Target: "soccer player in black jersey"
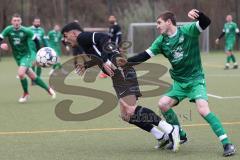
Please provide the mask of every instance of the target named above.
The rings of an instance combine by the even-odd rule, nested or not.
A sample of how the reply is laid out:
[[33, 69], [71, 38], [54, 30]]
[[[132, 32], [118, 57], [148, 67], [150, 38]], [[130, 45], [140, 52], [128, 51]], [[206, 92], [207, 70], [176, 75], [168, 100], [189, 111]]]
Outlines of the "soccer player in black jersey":
[[[82, 47], [84, 51], [92, 60], [88, 61], [83, 64], [79, 64], [76, 70], [80, 75], [85, 72], [86, 69], [91, 67], [97, 65], [101, 68], [103, 72], [111, 77], [113, 84], [113, 86], [119, 99], [120, 105], [121, 115], [123, 120], [135, 125], [144, 130], [153, 134], [158, 141], [163, 147], [168, 140], [174, 143], [172, 150], [176, 152], [179, 148], [179, 127], [168, 124], [167, 122], [163, 120], [155, 113], [151, 110], [147, 108], [141, 106], [137, 104], [137, 100], [141, 95], [137, 79], [136, 73], [133, 67], [119, 68], [116, 67], [116, 57], [120, 56], [119, 52], [117, 47], [113, 47], [110, 42], [110, 38], [108, 34], [103, 33], [91, 32], [83, 32], [79, 24], [74, 22], [68, 24], [63, 27], [62, 32], [65, 42], [73, 47], [78, 45]], [[162, 131], [157, 128], [158, 126]]]

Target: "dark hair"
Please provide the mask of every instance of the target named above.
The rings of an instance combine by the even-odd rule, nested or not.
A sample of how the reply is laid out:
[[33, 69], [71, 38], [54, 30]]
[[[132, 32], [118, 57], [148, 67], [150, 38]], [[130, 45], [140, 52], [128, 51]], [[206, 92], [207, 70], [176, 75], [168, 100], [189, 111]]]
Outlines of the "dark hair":
[[166, 22], [168, 19], [171, 20], [172, 24], [176, 26], [176, 17], [174, 13], [169, 11], [167, 11], [159, 15], [157, 19], [159, 19], [160, 18]]
[[68, 32], [72, 30], [77, 30], [83, 32], [83, 30], [79, 24], [80, 23], [74, 22], [70, 22], [72, 23], [69, 23], [62, 28], [61, 32], [62, 34], [66, 32]]
[[14, 13], [12, 16], [12, 18], [15, 17], [21, 18], [21, 15], [17, 13]]

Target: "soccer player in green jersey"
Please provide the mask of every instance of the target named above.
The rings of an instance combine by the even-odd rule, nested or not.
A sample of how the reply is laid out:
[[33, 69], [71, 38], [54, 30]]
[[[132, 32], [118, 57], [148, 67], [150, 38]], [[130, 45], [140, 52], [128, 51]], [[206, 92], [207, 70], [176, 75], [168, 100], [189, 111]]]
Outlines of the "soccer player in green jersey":
[[[59, 57], [60, 57], [62, 53], [61, 48], [62, 39], [62, 35], [60, 31], [60, 26], [57, 24], [55, 24], [54, 29], [50, 31], [49, 32], [47, 37], [49, 46], [50, 47], [54, 49], [58, 56]], [[56, 69], [60, 69], [61, 67], [61, 63], [59, 62], [55, 64], [54, 64], [52, 69], [49, 73], [50, 76], [54, 71]]]
[[216, 44], [219, 44], [219, 40], [225, 35], [225, 51], [227, 55], [226, 63], [225, 68], [225, 69], [229, 69], [230, 65], [230, 61], [234, 62], [233, 63], [233, 69], [237, 69], [238, 67], [238, 63], [237, 65], [236, 59], [233, 53], [233, 51], [236, 39], [236, 32], [239, 36], [240, 35], [238, 26], [237, 25], [237, 24], [232, 21], [232, 15], [227, 15], [226, 17], [226, 21], [227, 21], [224, 25], [224, 26], [223, 30], [221, 34], [216, 40]]
[[4, 38], [8, 38], [10, 44], [12, 49], [12, 53], [15, 60], [18, 66], [18, 74], [24, 92], [22, 97], [20, 97], [19, 101], [20, 103], [25, 102], [26, 102], [29, 97], [28, 86], [28, 82], [26, 77], [24, 76], [26, 75], [38, 85], [44, 89], [55, 99], [56, 95], [53, 89], [48, 86], [45, 82], [33, 72], [31, 68], [32, 64], [32, 54], [30, 50], [29, 43], [29, 41], [34, 41], [38, 49], [40, 48], [38, 40], [34, 34], [30, 29], [23, 26], [21, 26], [22, 20], [19, 14], [14, 14], [12, 17], [11, 21], [11, 25], [5, 28], [0, 35], [0, 40], [1, 48], [4, 50], [8, 50], [8, 46], [6, 43], [2, 43], [2, 42]]
[[[31, 29], [38, 39], [40, 43], [40, 47], [47, 47], [48, 45], [46, 40], [45, 39], [45, 32], [43, 28], [41, 26], [41, 21], [39, 17], [35, 17], [33, 20], [32, 26], [28, 28], [30, 28]], [[32, 55], [33, 61], [35, 62], [37, 50], [36, 49], [35, 43], [33, 42], [28, 42], [30, 43], [30, 47], [33, 57]], [[40, 66], [36, 66], [36, 64], [34, 63], [33, 64], [32, 68], [35, 73], [40, 77], [42, 71]]]
[[[189, 97], [190, 102], [194, 102], [200, 115], [205, 119], [221, 142], [224, 149], [223, 156], [229, 156], [235, 154], [235, 147], [231, 143], [220, 121], [213, 112], [211, 112], [209, 108], [206, 88], [206, 84], [200, 56], [199, 42], [199, 36], [202, 31], [208, 27], [211, 22], [209, 18], [201, 12], [193, 8], [188, 14], [189, 18], [198, 21], [178, 27], [177, 28], [175, 16], [172, 12], [166, 12], [160, 15], [157, 19], [157, 28], [160, 33], [160, 35], [147, 50], [128, 59], [120, 58], [117, 59], [118, 66], [135, 65], [145, 61], [156, 55], [161, 54], [167, 58], [171, 64], [170, 75], [174, 81], [172, 86], [166, 94], [159, 99], [159, 107], [168, 123], [180, 126], [176, 113], [171, 109], [184, 99]], [[183, 130], [180, 130], [180, 139], [185, 140], [186, 134]]]

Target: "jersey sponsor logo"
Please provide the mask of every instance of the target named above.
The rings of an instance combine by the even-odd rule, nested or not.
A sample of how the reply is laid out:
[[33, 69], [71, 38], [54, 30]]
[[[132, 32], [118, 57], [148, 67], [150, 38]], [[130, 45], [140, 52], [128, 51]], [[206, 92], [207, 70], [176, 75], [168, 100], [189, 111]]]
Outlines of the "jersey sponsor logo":
[[181, 46], [178, 47], [172, 51], [173, 55], [173, 59], [172, 62], [180, 61], [183, 57], [183, 50]]
[[13, 40], [13, 44], [15, 45], [19, 45], [21, 42], [20, 38], [16, 37], [14, 37]]

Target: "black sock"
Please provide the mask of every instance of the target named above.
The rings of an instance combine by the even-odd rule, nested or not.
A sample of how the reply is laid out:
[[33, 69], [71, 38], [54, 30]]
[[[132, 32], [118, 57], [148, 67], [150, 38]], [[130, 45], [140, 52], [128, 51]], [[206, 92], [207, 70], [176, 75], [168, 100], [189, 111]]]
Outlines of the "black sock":
[[154, 127], [153, 125], [159, 126], [158, 125], [160, 121], [162, 119], [158, 116], [151, 110], [147, 108], [144, 108], [140, 106], [137, 106], [135, 110], [134, 115], [132, 115], [129, 121], [130, 124], [133, 124], [144, 130], [148, 132], [150, 132], [153, 127]]
[[148, 132], [152, 131], [151, 130], [154, 126], [151, 124], [137, 121], [132, 120], [134, 121], [130, 121], [133, 119], [131, 118], [129, 122], [131, 124], [133, 124], [138, 127]]
[[142, 116], [143, 118], [143, 120], [156, 126], [158, 126], [158, 125], [161, 120], [161, 119], [156, 113], [151, 110], [151, 109], [139, 106], [137, 106], [142, 108], [140, 109], [139, 112]]

